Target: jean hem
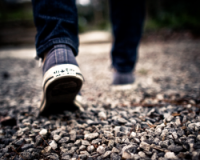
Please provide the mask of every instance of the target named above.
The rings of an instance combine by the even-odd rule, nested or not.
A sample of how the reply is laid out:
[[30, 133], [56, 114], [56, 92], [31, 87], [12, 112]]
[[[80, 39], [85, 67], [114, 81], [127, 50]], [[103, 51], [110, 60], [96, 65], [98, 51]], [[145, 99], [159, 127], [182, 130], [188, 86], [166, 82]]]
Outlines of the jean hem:
[[40, 45], [40, 47], [36, 47], [37, 55], [38, 57], [43, 58], [43, 54], [48, 50], [52, 48], [53, 48], [54, 45], [61, 44], [65, 44], [71, 47], [75, 56], [79, 55], [78, 54], [78, 45], [75, 45], [71, 39], [67, 38], [54, 38], [56, 39], [52, 39], [47, 42], [44, 44]]
[[129, 68], [125, 67], [125, 69], [123, 66], [123, 68], [117, 65], [112, 65], [112, 68], [118, 72], [121, 73], [125, 74], [126, 73], [130, 73], [134, 72], [135, 68], [135, 64], [131, 67], [127, 67]]

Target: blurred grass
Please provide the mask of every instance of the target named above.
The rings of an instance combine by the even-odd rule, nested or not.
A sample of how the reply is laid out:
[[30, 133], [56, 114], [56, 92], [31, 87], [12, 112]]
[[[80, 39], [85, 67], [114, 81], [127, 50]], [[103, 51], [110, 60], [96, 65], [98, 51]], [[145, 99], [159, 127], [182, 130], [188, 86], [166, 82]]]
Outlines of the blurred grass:
[[32, 6], [30, 2], [15, 4], [17, 3], [6, 3], [6, 1], [4, 1], [0, 0], [0, 21], [1, 23], [5, 22], [6, 24], [6, 22], [15, 21], [21, 21], [28, 20], [33, 21], [33, 17]]
[[185, 30], [190, 31], [195, 34], [200, 34], [200, 29], [199, 31], [200, 25], [200, 11], [199, 7], [200, 5], [200, 1], [193, 0], [187, 1], [189, 0], [175, 0], [177, 1], [171, 0], [161, 0], [163, 1], [157, 0], [148, 0], [146, 4], [147, 12], [147, 18], [145, 24], [145, 30], [155, 30], [163, 28], [165, 28], [176, 31], [181, 31]]
[[82, 17], [79, 17], [79, 25], [78, 23], [79, 27], [78, 25], [79, 29], [80, 34], [81, 33], [94, 30], [98, 30], [111, 31], [111, 26], [110, 22], [105, 20], [97, 23], [88, 23], [82, 22]]
[[147, 18], [145, 22], [144, 29], [144, 31], [153, 31], [165, 28], [165, 29], [169, 29], [177, 31], [178, 30], [189, 30], [195, 33], [198, 33], [199, 31], [200, 25], [200, 21], [195, 17], [185, 14], [184, 13], [178, 16], [172, 15], [174, 14], [167, 13], [161, 16], [163, 17], [160, 18]]
[[17, 10], [13, 10], [9, 12], [8, 12], [5, 14], [0, 14], [0, 21], [3, 22], [12, 21], [16, 21], [31, 20], [32, 22], [33, 18], [33, 14], [32, 10], [23, 10], [19, 9]]

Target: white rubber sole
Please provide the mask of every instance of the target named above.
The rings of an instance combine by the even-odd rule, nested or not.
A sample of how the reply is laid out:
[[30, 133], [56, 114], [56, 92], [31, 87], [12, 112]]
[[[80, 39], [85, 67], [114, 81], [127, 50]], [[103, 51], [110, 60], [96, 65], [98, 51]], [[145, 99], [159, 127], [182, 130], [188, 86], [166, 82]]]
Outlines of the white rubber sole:
[[40, 106], [40, 114], [45, 114], [54, 113], [58, 111], [62, 111], [68, 108], [73, 102], [76, 96], [80, 90], [82, 86], [83, 81], [83, 77], [80, 70], [78, 66], [70, 64], [63, 64], [61, 65], [57, 65], [49, 69], [45, 74], [43, 80], [43, 93], [42, 100]]

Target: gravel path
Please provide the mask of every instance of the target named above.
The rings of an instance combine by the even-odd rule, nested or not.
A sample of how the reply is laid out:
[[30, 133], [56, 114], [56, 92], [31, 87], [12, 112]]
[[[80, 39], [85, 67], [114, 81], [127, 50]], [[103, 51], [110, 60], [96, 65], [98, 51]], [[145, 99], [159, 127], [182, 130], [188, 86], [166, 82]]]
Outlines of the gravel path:
[[61, 114], [44, 117], [38, 117], [38, 111], [37, 107], [41, 98], [41, 84], [42, 80], [41, 69], [37, 67], [37, 62], [30, 59], [2, 58], [0, 61], [0, 155], [1, 159], [12, 159], [16, 160], [41, 159], [45, 160], [50, 159], [76, 160], [81, 159], [95, 160], [108, 159], [116, 160], [125, 159], [151, 159], [155, 160], [182, 159], [196, 160], [200, 159], [200, 52], [199, 40], [191, 40], [173, 40], [169, 41], [143, 42], [140, 48], [140, 54], [138, 63], [135, 74], [137, 78], [135, 84], [128, 89], [110, 86], [112, 77], [112, 71], [109, 67], [110, 63], [108, 52], [102, 47], [106, 44], [100, 44], [95, 47], [104, 50], [96, 53], [91, 52], [92, 45], [85, 44], [82, 48], [88, 49], [88, 53], [82, 50], [78, 58], [81, 69], [86, 80], [82, 90], [83, 97], [82, 104], [83, 110], [72, 111], [66, 111]]

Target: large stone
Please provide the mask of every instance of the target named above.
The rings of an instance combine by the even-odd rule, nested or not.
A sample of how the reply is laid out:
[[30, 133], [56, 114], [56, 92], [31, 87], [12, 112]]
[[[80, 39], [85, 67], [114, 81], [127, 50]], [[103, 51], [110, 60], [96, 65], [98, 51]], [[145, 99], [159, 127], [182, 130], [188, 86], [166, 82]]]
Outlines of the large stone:
[[173, 139], [177, 139], [178, 137], [177, 133], [176, 132], [172, 132], [171, 134]]
[[166, 158], [172, 160], [178, 160], [179, 158], [173, 153], [175, 152], [166, 152], [164, 156]]
[[100, 154], [104, 154], [105, 152], [105, 148], [103, 146], [99, 146], [97, 149], [97, 152]]
[[146, 154], [144, 152], [140, 151], [139, 153], [138, 151], [138, 155], [143, 158], [147, 158]]
[[197, 137], [197, 140], [200, 141], [200, 133]]
[[43, 129], [38, 133], [42, 136], [46, 136], [47, 134], [47, 129]]
[[56, 135], [56, 133], [53, 137], [54, 140], [56, 141], [60, 140], [61, 136], [60, 135]]
[[119, 153], [120, 151], [115, 147], [113, 147], [112, 150], [113, 153]]
[[89, 146], [91, 144], [86, 140], [82, 140], [81, 143], [82, 141], [82, 145]]
[[150, 151], [151, 148], [149, 144], [145, 142], [141, 142], [140, 144], [140, 148], [144, 149], [146, 151]]
[[168, 149], [173, 152], [178, 152], [182, 151], [183, 147], [181, 146], [173, 145], [173, 144], [169, 146], [168, 145]]
[[80, 151], [80, 154], [84, 155], [89, 156], [89, 153], [86, 151]]
[[134, 154], [132, 153], [130, 153], [126, 151], [125, 150], [122, 154], [122, 158], [125, 159], [133, 159], [134, 158]]
[[123, 118], [118, 118], [117, 121], [118, 123], [123, 124], [127, 123], [127, 121]]
[[136, 132], [131, 132], [130, 137], [131, 138], [135, 138], [137, 136]]
[[30, 160], [34, 157], [32, 157], [30, 152], [21, 152], [21, 156], [25, 159], [28, 160]]
[[163, 148], [168, 148], [169, 144], [169, 140], [164, 140], [166, 141], [162, 141], [158, 144]]
[[76, 142], [74, 144], [79, 146], [81, 144], [81, 140], [76, 140]]
[[70, 138], [69, 140], [69, 137], [64, 137], [60, 139], [59, 142], [60, 143], [65, 143], [69, 142]]
[[93, 147], [95, 146], [91, 145], [87, 147], [87, 151], [89, 152], [93, 152], [95, 148]]
[[22, 146], [21, 149], [23, 151], [24, 151], [30, 148], [34, 148], [34, 145], [32, 144], [26, 144]]
[[161, 137], [166, 137], [168, 134], [168, 130], [166, 129], [164, 129], [161, 134]]
[[96, 139], [92, 140], [91, 144], [98, 144], [103, 140], [101, 139]]
[[195, 130], [193, 129], [197, 130], [199, 127], [200, 129], [200, 122], [196, 122], [198, 123], [190, 123], [188, 126], [188, 128], [191, 130]]
[[64, 157], [63, 155], [61, 159], [64, 160], [70, 160], [71, 159], [70, 155], [64, 155]]
[[57, 144], [53, 139], [52, 142], [48, 145], [50, 145], [52, 149], [57, 149]]
[[199, 152], [195, 151], [193, 151], [192, 154], [192, 158], [190, 159], [195, 160], [199, 160], [200, 154]]
[[158, 157], [156, 152], [152, 154], [154, 155], [151, 156], [151, 160], [157, 160], [157, 156]]
[[178, 127], [179, 125], [180, 127], [181, 123], [180, 117], [176, 117], [175, 123]]
[[[127, 146], [124, 146], [122, 149], [122, 156], [123, 154], [124, 153], [125, 158], [127, 156], [128, 158], [128, 156], [132, 157], [133, 154], [136, 153], [137, 149], [138, 146], [135, 144], [131, 144]], [[125, 152], [127, 153], [125, 153], [123, 152]]]
[[42, 153], [43, 154], [50, 153], [51, 149], [51, 146], [48, 146], [44, 148], [45, 149], [41, 151]]
[[48, 158], [49, 159], [54, 160], [58, 160], [59, 158], [58, 154], [54, 153], [49, 153], [51, 154], [47, 156]]
[[84, 135], [84, 139], [88, 140], [92, 140], [98, 137], [100, 135], [97, 133], [89, 133], [91, 134], [86, 134]]
[[104, 131], [104, 136], [107, 138], [112, 138], [113, 137], [113, 133], [109, 131]]
[[71, 141], [75, 141], [76, 139], [76, 132], [77, 131], [74, 130], [70, 131], [70, 139]]
[[14, 143], [15, 145], [20, 146], [26, 141], [24, 140], [26, 139], [22, 138], [20, 139]]
[[99, 118], [103, 119], [107, 119], [107, 117], [105, 113], [106, 112], [99, 112], [98, 114]]
[[119, 155], [115, 153], [111, 153], [110, 158], [112, 160], [121, 160], [121, 156], [119, 156]]
[[85, 145], [81, 145], [79, 148], [80, 152], [81, 151], [86, 149], [86, 146]]
[[102, 158], [108, 158], [112, 152], [111, 151], [107, 151], [103, 154]]
[[158, 136], [162, 133], [162, 129], [160, 128], [156, 128], [155, 130], [155, 134]]
[[115, 140], [109, 140], [108, 144], [108, 148], [111, 149], [113, 148], [115, 142], [113, 141]]

